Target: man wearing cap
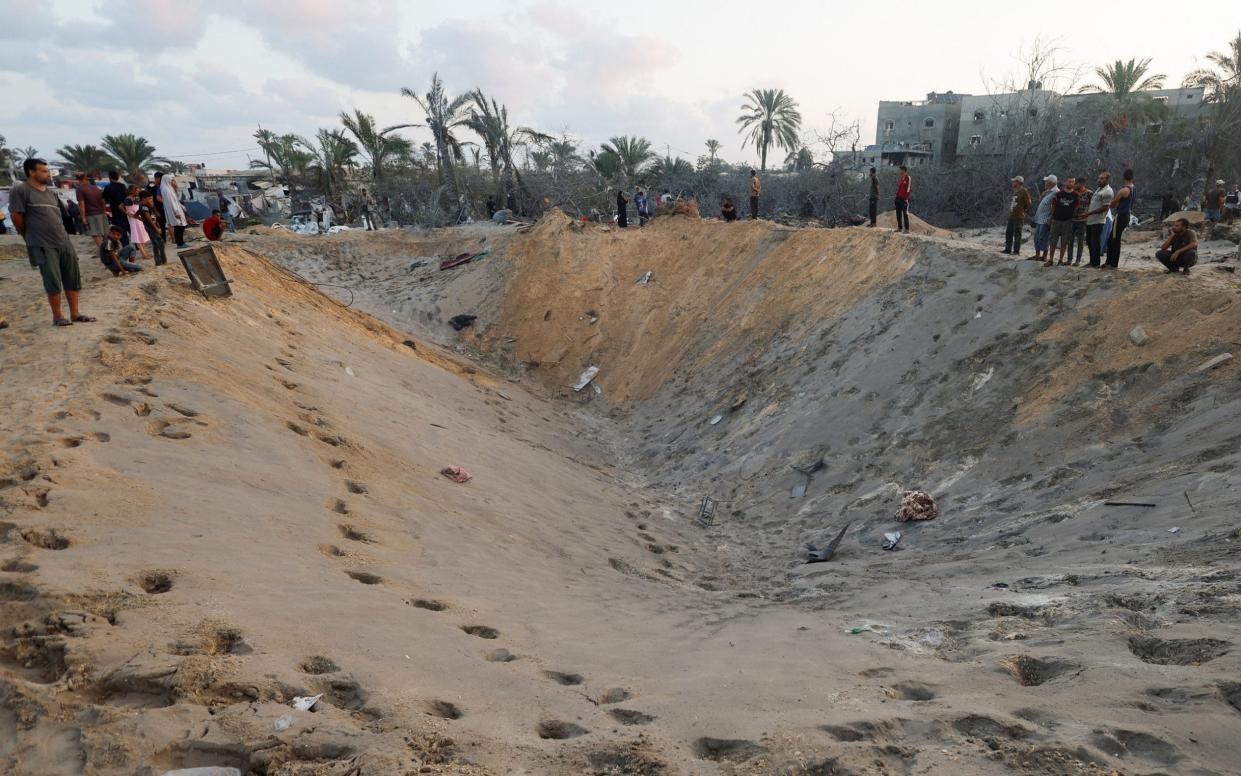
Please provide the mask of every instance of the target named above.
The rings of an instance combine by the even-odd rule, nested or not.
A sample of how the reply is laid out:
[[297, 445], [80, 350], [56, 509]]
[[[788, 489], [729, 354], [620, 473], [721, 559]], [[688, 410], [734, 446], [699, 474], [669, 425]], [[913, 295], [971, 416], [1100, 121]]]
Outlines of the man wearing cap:
[[1220, 218], [1222, 205], [1226, 194], [1224, 187], [1225, 182], [1222, 180], [1217, 180], [1214, 188], [1204, 194], [1204, 220], [1208, 222], [1218, 222]]
[[1035, 248], [1035, 255], [1029, 258], [1036, 260], [1047, 260], [1050, 241], [1050, 224], [1053, 211], [1054, 200], [1058, 187], [1058, 179], [1056, 175], [1050, 174], [1043, 179], [1044, 189], [1036, 209], [1034, 218], [1035, 224], [1034, 236]]
[[1012, 196], [1006, 229], [1004, 254], [1019, 255], [1022, 239], [1022, 228], [1031, 203], [1031, 195], [1024, 185], [1024, 177], [1019, 175], [1011, 178]]

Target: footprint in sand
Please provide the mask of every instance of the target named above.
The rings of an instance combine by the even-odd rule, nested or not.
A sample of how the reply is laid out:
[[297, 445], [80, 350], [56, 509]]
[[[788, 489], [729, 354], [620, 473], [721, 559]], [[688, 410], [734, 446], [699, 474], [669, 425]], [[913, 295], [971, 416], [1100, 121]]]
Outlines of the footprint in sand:
[[302, 661], [297, 667], [300, 672], [311, 675], [319, 675], [337, 672], [340, 670], [338, 665], [329, 658], [322, 656], [312, 656]]
[[343, 538], [353, 541], [364, 543], [377, 543], [369, 535], [349, 524], [339, 524], [338, 529]]
[[439, 699], [435, 699], [424, 702], [423, 706], [427, 714], [443, 719], [452, 720], [457, 720], [464, 716], [463, 711], [456, 705], [450, 702]]
[[362, 483], [350, 480], [346, 481], [346, 487], [349, 492], [355, 494], [364, 494], [368, 493], [368, 489], [366, 485]]
[[174, 588], [174, 573], [164, 570], [150, 570], [140, 573], [134, 580], [146, 593], [155, 595], [168, 592]]
[[53, 529], [32, 529], [23, 530], [20, 535], [26, 543], [43, 549], [54, 550], [63, 550], [70, 546], [70, 540]]
[[147, 433], [152, 436], [158, 436], [169, 439], [180, 440], [191, 438], [192, 434], [189, 431], [176, 427], [172, 421], [164, 420], [155, 420], [147, 423]]
[[384, 582], [382, 577], [368, 572], [358, 571], [346, 571], [347, 576], [365, 585], [376, 585]]
[[537, 725], [536, 732], [539, 738], [551, 740], [562, 740], [574, 738], [589, 734], [589, 730], [573, 723], [557, 720], [544, 720]]
[[408, 602], [409, 606], [435, 612], [441, 612], [447, 610], [448, 606], [444, 603], [436, 600], [416, 598]]
[[485, 639], [493, 640], [498, 638], [500, 634], [498, 630], [488, 626], [476, 625], [462, 625], [461, 630], [470, 635]]
[[327, 507], [336, 513], [342, 515], [346, 515], [350, 513], [347, 505], [342, 499], [329, 499]]

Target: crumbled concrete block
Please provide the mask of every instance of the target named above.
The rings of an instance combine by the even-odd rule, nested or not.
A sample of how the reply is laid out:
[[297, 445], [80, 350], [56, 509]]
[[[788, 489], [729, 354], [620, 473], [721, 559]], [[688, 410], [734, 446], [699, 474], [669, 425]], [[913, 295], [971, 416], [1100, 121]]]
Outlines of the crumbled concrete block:
[[1223, 353], [1210, 359], [1197, 367], [1195, 372], [1205, 372], [1227, 362], [1231, 361], [1234, 356], [1230, 353]]
[[1141, 346], [1145, 344], [1149, 341], [1149, 337], [1141, 326], [1136, 326], [1131, 331], [1128, 336], [1133, 345], [1137, 346]]

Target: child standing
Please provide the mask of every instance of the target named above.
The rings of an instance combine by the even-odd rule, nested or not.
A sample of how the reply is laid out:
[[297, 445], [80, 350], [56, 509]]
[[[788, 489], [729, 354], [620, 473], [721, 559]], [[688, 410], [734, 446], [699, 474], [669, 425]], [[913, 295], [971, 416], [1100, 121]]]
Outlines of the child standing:
[[135, 186], [131, 188], [130, 195], [124, 200], [124, 210], [127, 215], [131, 243], [136, 246], [139, 253], [144, 260], [150, 259], [145, 246], [151, 241], [143, 222], [139, 215], [139, 204], [137, 198], [139, 193], [138, 188]]

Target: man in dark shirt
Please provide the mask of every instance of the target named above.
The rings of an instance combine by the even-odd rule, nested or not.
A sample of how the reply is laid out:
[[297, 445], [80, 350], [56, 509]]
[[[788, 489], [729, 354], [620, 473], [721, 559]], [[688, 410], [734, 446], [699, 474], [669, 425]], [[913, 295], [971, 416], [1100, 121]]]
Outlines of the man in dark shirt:
[[874, 228], [877, 222], [877, 211], [880, 192], [879, 182], [875, 166], [869, 169], [869, 192], [868, 203], [869, 227]]
[[[60, 198], [50, 184], [51, 178], [46, 161], [29, 157], [22, 165], [27, 180], [13, 187], [10, 193], [10, 212], [18, 232], [24, 237], [31, 266], [40, 270], [45, 291], [57, 326], [68, 326], [75, 322], [92, 322], [96, 319], [80, 313], [79, 300], [81, 282], [77, 256], [63, 225]], [[70, 318], [62, 316], [61, 299], [62, 292], [68, 299]]]
[[76, 177], [76, 187], [77, 199], [82, 219], [86, 223], [88, 232], [98, 247], [108, 233], [109, 223], [102, 191], [95, 183], [93, 176], [83, 173], [78, 173]]
[[128, 195], [128, 187], [120, 179], [119, 172], [111, 169], [108, 173], [110, 183], [103, 189], [103, 196], [110, 209], [110, 223], [121, 230], [124, 244], [128, 244], [129, 240], [128, 229], [128, 217], [124, 210], [124, 202]]
[[[1078, 198], [1073, 217], [1072, 239], [1069, 252], [1069, 258], [1073, 265], [1080, 265], [1084, 252], [1087, 229], [1086, 224], [1087, 212], [1094, 192], [1086, 187], [1084, 176], [1079, 176], [1075, 179], [1075, 186], [1074, 190]], [[1074, 259], [1074, 244], [1076, 248], [1076, 255]]]
[[1217, 222], [1220, 220], [1223, 201], [1226, 195], [1224, 187], [1225, 183], [1223, 180], [1217, 180], [1214, 187], [1205, 193], [1203, 202], [1204, 208], [1204, 220], [1208, 222]]
[[148, 192], [143, 192], [140, 198], [138, 217], [145, 227], [152, 247], [155, 266], [165, 265], [167, 261], [163, 239], [161, 235], [159, 223], [154, 213], [154, 203], [152, 195]]
[[1062, 187], [1054, 194], [1050, 239], [1050, 249], [1043, 266], [1051, 266], [1055, 263], [1054, 259], [1057, 245], [1060, 249], [1060, 257], [1059, 264], [1063, 265], [1067, 264], [1066, 255], [1069, 249], [1073, 234], [1073, 217], [1078, 201], [1078, 194], [1073, 190], [1075, 185], [1072, 178], [1066, 180]]
[[1190, 272], [1190, 268], [1196, 264], [1198, 240], [1187, 219], [1182, 218], [1173, 223], [1171, 234], [1156, 253], [1156, 258], [1165, 266], [1168, 273], [1175, 273], [1179, 271], [1187, 276]]

